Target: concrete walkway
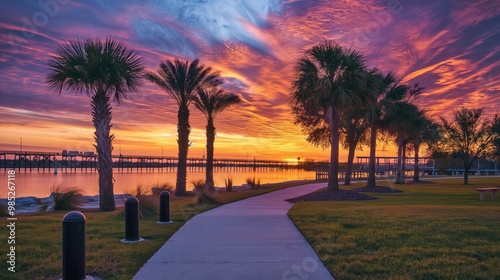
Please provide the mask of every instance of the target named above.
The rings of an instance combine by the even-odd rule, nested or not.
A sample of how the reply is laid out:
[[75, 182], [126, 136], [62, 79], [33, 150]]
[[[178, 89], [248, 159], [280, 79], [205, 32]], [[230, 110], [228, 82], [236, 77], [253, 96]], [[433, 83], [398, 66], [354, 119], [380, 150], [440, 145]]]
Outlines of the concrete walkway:
[[295, 187], [277, 191], [263, 195], [224, 205], [193, 217], [170, 238], [140, 270], [133, 278], [137, 280], [162, 279], [190, 280], [233, 279], [243, 280], [248, 279], [277, 279], [281, 280], [290, 279], [333, 279], [311, 247], [286, 214], [293, 204], [283, 200], [306, 194], [326, 185], [322, 183]]

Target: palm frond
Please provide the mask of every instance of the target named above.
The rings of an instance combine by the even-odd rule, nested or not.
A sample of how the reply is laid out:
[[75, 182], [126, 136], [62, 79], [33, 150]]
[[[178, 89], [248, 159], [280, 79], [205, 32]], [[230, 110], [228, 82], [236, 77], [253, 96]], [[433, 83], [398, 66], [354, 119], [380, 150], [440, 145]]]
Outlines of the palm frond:
[[183, 62], [177, 59], [172, 60], [167, 60], [161, 63], [159, 68], [156, 73], [150, 72], [146, 73], [146, 78], [161, 88], [180, 106], [188, 106], [195, 98], [197, 90], [204, 87], [218, 85], [222, 82], [219, 72], [215, 72], [211, 67], [206, 67], [200, 64], [198, 59]]
[[339, 45], [327, 41], [310, 49], [303, 58], [299, 59], [295, 67], [295, 76], [292, 86], [292, 93], [289, 101], [293, 107], [300, 104], [306, 108], [306, 111], [310, 111], [314, 108], [318, 111], [323, 111], [329, 106], [333, 106], [342, 110], [355, 104], [360, 104], [363, 98], [361, 98], [361, 90], [364, 86], [366, 62], [362, 55], [358, 52], [352, 49], [345, 49]]
[[241, 102], [241, 98], [237, 95], [230, 93], [225, 93], [222, 89], [215, 87], [210, 87], [206, 88], [199, 88], [197, 92], [197, 96], [193, 100], [195, 107], [200, 110], [207, 119], [215, 119], [219, 113], [220, 113], [230, 106], [237, 104]]
[[50, 72], [46, 80], [51, 90], [57, 92], [61, 93], [63, 89], [71, 90], [80, 93], [94, 94], [100, 92], [111, 95], [115, 101], [120, 102], [122, 98], [127, 98], [127, 93], [136, 91], [142, 82], [143, 72], [144, 68], [142, 58], [134, 51], [126, 47], [126, 45], [108, 37], [104, 42], [98, 39], [72, 40], [68, 43], [60, 46], [56, 52], [55, 56], [50, 59], [48, 64]]

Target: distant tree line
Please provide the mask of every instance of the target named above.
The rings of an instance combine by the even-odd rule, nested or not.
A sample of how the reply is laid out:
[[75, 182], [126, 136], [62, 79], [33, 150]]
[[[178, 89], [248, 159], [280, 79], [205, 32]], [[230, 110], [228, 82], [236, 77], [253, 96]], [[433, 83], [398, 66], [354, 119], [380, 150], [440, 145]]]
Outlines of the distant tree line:
[[295, 63], [295, 75], [292, 82], [290, 105], [295, 117], [295, 123], [301, 126], [308, 142], [324, 148], [331, 147], [328, 190], [333, 191], [339, 190], [338, 174], [339, 170], [339, 144], [348, 150], [348, 158], [345, 175], [345, 185], [350, 184], [355, 151], [364, 145], [370, 147], [367, 187], [376, 187], [376, 172], [375, 165], [377, 140], [384, 139], [394, 141], [398, 148], [397, 158], [396, 184], [405, 184], [405, 160], [408, 148], [414, 151], [415, 162], [413, 181], [419, 181], [419, 159], [421, 146], [425, 145], [430, 153], [435, 156], [461, 159], [465, 166], [464, 183], [468, 185], [468, 175], [471, 165], [480, 158], [498, 158], [500, 137], [499, 118], [498, 113], [491, 118], [483, 116], [483, 109], [472, 109], [464, 108], [454, 111], [454, 119], [450, 121], [443, 117], [436, 120], [430, 117], [426, 111], [419, 108], [416, 102], [424, 89], [418, 83], [412, 84], [403, 83], [392, 71], [384, 72], [376, 68], [368, 68], [362, 54], [352, 49], [348, 49], [327, 40], [312, 47]]

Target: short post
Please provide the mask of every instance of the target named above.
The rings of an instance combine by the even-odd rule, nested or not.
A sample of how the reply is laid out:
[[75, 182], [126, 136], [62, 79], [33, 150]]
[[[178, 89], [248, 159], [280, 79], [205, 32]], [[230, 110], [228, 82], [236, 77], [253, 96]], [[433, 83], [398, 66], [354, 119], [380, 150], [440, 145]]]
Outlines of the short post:
[[168, 191], [162, 191], [160, 195], [160, 208], [159, 219], [158, 224], [168, 224], [174, 222], [170, 220], [170, 195]]
[[83, 213], [76, 211], [71, 211], [64, 216], [62, 222], [62, 233], [63, 277], [64, 280], [73, 279], [86, 279], [85, 240], [86, 218]]
[[133, 243], [145, 240], [139, 237], [139, 200], [135, 197], [131, 196], [126, 200], [125, 205], [125, 239], [120, 240], [125, 243]]

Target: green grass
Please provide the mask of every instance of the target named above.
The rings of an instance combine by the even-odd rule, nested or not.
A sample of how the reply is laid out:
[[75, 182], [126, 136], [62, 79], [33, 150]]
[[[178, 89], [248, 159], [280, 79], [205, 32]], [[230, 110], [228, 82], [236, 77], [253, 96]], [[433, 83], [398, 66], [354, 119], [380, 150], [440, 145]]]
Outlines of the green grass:
[[[167, 225], [161, 225], [155, 224], [159, 217], [148, 217], [140, 220], [140, 236], [147, 241], [133, 244], [124, 244], [119, 241], [125, 237], [124, 228], [124, 218], [121, 209], [111, 212], [102, 213], [98, 212], [84, 212], [87, 219], [86, 236], [86, 248], [87, 274], [105, 279], [130, 279], [151, 256], [191, 217], [196, 214], [216, 207], [223, 204], [293, 186], [300, 185], [300, 183], [283, 183], [264, 186], [259, 190], [236, 192], [222, 192], [216, 196], [218, 203], [214, 204], [203, 203], [194, 205], [194, 197], [171, 198], [171, 218], [175, 223]], [[7, 243], [8, 229], [4, 223], [0, 230], [0, 235], [5, 237], [1, 260], [0, 279], [59, 279], [62, 274], [62, 218], [68, 211], [56, 211], [17, 216], [16, 231], [16, 273], [12, 273], [7, 270]]]
[[500, 279], [500, 196], [493, 202], [489, 193], [485, 201], [479, 202], [479, 193], [473, 188], [498, 186], [500, 182], [499, 178], [476, 178], [471, 180], [472, 185], [464, 186], [461, 179], [435, 180], [435, 184], [396, 185], [380, 182], [380, 185], [394, 187], [405, 192], [392, 194], [371, 194], [381, 199], [374, 201], [328, 202], [300, 202], [295, 204], [289, 212], [290, 217], [312, 246], [333, 276], [337, 279]]

